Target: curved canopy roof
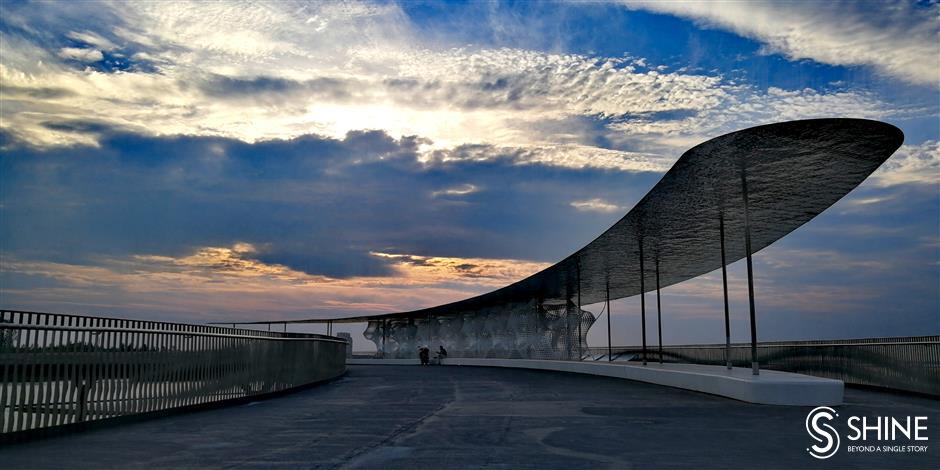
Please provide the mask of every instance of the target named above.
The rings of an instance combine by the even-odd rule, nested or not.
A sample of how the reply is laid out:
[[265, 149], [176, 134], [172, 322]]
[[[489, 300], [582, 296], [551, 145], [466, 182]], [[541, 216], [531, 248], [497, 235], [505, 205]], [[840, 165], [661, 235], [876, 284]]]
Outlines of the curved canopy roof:
[[[527, 278], [497, 290], [465, 300], [414, 311], [331, 319], [339, 322], [445, 315], [529, 300], [575, 299], [580, 288], [582, 305], [605, 301], [609, 285], [610, 300], [632, 296], [641, 293], [640, 248], [642, 243], [645, 291], [654, 290], [657, 263], [662, 288], [721, 268], [719, 220], [724, 219], [726, 258], [729, 264], [745, 257], [742, 172], [747, 176], [752, 252], [757, 252], [814, 218], [855, 188], [895, 152], [903, 141], [903, 134], [897, 127], [878, 121], [855, 119], [817, 119], [778, 123], [741, 130], [708, 140], [686, 151], [654, 187], [619, 221], [586, 246], [559, 262]], [[330, 320], [318, 319], [293, 322], [322, 322]]]

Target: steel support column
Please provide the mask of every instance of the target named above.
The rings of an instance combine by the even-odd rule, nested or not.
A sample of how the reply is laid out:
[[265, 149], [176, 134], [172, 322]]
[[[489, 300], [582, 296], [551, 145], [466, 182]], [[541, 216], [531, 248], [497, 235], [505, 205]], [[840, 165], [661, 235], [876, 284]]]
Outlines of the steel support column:
[[663, 343], [662, 339], [661, 316], [660, 282], [659, 264], [659, 260], [657, 256], [656, 263], [656, 289], [657, 311], [658, 340], [659, 363], [663, 365]]
[[567, 304], [566, 302], [564, 314], [565, 328], [565, 341], [566, 355], [565, 359], [570, 360], [571, 352], [571, 344], [570, 337], [571, 331]]
[[578, 284], [577, 297], [577, 306], [578, 310], [577, 314], [578, 322], [578, 339], [579, 361], [583, 360], [583, 352], [581, 342], [582, 335], [581, 316], [581, 280], [580, 259], [579, 257], [577, 265], [577, 280]]
[[745, 241], [746, 259], [748, 282], [748, 290], [750, 321], [751, 343], [752, 375], [759, 375], [759, 366], [756, 345], [757, 340], [756, 325], [756, 318], [754, 297], [753, 274], [749, 217], [748, 194], [746, 171], [742, 163], [741, 175], [743, 204], [744, 208]]
[[645, 308], [645, 272], [644, 263], [643, 240], [644, 239], [640, 238], [639, 248], [640, 264], [640, 280], [641, 316], [642, 340], [642, 364], [647, 366], [647, 350], [646, 331]]
[[387, 325], [387, 319], [383, 319], [382, 324], [382, 356], [383, 360], [386, 356], [386, 347]]
[[725, 337], [726, 341], [725, 348], [725, 360], [727, 369], [732, 370], [732, 365], [730, 347], [730, 319], [729, 308], [728, 287], [726, 261], [724, 225], [723, 213], [719, 213], [719, 226], [721, 257], [721, 264], [723, 287], [724, 310], [725, 330]]
[[608, 362], [612, 361], [611, 331], [611, 314], [609, 292], [609, 278], [606, 283], [606, 298], [607, 320], [607, 328], [608, 350]]

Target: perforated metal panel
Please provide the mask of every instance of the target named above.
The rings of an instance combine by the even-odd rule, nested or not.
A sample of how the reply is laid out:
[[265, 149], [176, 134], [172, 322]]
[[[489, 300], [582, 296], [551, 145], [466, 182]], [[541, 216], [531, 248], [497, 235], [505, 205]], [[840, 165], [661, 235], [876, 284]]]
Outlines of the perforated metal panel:
[[[585, 334], [596, 319], [591, 312], [580, 310], [572, 303], [550, 304], [540, 304], [530, 302], [508, 304], [497, 307], [437, 317], [370, 320], [364, 336], [376, 344], [378, 357], [395, 358], [411, 358], [416, 356], [417, 348], [427, 346], [435, 353], [441, 345], [447, 350], [449, 357], [477, 357], [543, 359], [575, 359], [589, 353]], [[429, 321], [432, 328], [428, 332]]]

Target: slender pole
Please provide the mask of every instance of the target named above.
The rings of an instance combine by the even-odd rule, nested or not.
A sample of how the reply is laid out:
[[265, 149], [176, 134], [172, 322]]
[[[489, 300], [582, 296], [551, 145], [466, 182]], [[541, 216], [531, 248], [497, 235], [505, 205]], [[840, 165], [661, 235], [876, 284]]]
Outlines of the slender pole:
[[662, 338], [661, 315], [660, 285], [659, 261], [657, 256], [656, 263], [656, 279], [657, 319], [658, 329], [659, 363], [663, 365], [663, 343]]
[[612, 361], [611, 331], [611, 312], [610, 308], [609, 287], [609, 279], [606, 285], [606, 298], [607, 320], [607, 328], [608, 350], [608, 362]]
[[568, 310], [567, 300], [566, 300], [564, 316], [565, 323], [566, 329], [565, 339], [566, 355], [565, 359], [570, 360], [571, 350], [571, 343], [570, 339], [571, 327], [569, 319]]
[[746, 173], [742, 164], [741, 174], [744, 211], [746, 262], [747, 266], [750, 321], [751, 343], [752, 375], [759, 375], [759, 366], [757, 356], [756, 344], [757, 340], [756, 325], [756, 318], [754, 298], [753, 273], [751, 250], [751, 243], [749, 219], [748, 194]]
[[283, 332], [286, 333], [287, 331], [287, 323], [285, 323], [287, 322], [283, 323]]
[[578, 289], [577, 293], [578, 321], [578, 339], [579, 361], [583, 360], [583, 351], [581, 341], [582, 341], [581, 310], [581, 284], [580, 261], [579, 257], [577, 267], [577, 273]]
[[271, 323], [268, 323], [267, 326], [267, 331], [270, 332], [271, 330]]
[[729, 307], [728, 288], [726, 260], [723, 213], [720, 213], [719, 222], [722, 272], [724, 307], [725, 333], [726, 344], [725, 351], [726, 366], [728, 370], [732, 370], [732, 365], [730, 349], [730, 320]]
[[387, 319], [383, 319], [382, 324], [382, 352], [381, 357], [384, 359], [386, 356], [386, 346], [387, 324]]
[[640, 238], [639, 250], [640, 258], [640, 265], [641, 313], [642, 343], [642, 364], [647, 366], [647, 350], [646, 331], [645, 308], [645, 272], [644, 265], [643, 242], [642, 238]]

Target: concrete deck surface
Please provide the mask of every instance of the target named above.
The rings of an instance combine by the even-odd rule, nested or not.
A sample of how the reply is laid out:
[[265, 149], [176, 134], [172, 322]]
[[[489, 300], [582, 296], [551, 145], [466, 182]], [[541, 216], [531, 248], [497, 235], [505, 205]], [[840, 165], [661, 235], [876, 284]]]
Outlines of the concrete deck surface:
[[[612, 377], [674, 387], [727, 397], [751, 403], [798, 406], [833, 406], [842, 404], [844, 387], [842, 381], [800, 374], [765, 369], [758, 375], [753, 375], [750, 368], [736, 367], [730, 370], [720, 365], [714, 365], [650, 362], [647, 366], [637, 362], [626, 362], [546, 360], [488, 358], [448, 358], [441, 361], [442, 365], [516, 368], [555, 371]], [[418, 360], [372, 359], [349, 359], [346, 363], [360, 365], [419, 364]]]
[[[331, 383], [287, 396], [239, 406], [187, 414], [0, 448], [0, 466], [4, 469], [37, 468], [411, 468], [619, 468], [940, 468], [940, 448], [931, 448], [940, 436], [940, 400], [846, 388], [844, 405], [837, 407], [840, 416], [928, 416], [927, 454], [855, 454], [846, 452], [847, 439], [838, 453], [827, 461], [816, 461], [805, 452], [811, 441], [803, 426], [809, 408], [755, 405], [690, 391], [611, 378], [542, 371], [470, 367], [350, 366], [347, 376]], [[848, 429], [838, 428], [844, 437]]]

